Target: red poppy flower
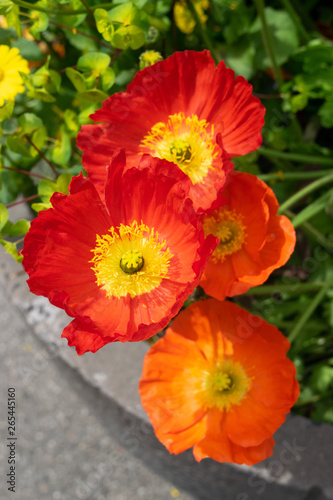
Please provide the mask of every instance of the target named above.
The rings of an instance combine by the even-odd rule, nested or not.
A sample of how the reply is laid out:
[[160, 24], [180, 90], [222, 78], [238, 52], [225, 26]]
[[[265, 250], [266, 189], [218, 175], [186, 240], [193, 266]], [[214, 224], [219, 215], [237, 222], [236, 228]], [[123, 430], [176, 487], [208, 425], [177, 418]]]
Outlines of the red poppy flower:
[[[168, 58], [138, 72], [126, 92], [113, 95], [103, 103], [103, 107], [90, 116], [95, 121], [104, 123], [83, 126], [78, 136], [77, 146], [83, 151], [83, 165], [88, 173], [88, 177], [101, 189], [105, 181], [105, 166], [116, 147], [125, 147], [128, 154], [129, 165], [137, 164], [136, 155], [144, 153], [149, 153], [156, 157], [163, 158], [178, 165], [191, 179], [190, 195], [193, 200], [195, 210], [208, 209], [225, 183], [226, 177], [232, 166], [229, 157], [243, 155], [255, 150], [260, 146], [262, 140], [261, 131], [264, 121], [264, 108], [258, 99], [252, 95], [252, 87], [241, 75], [235, 79], [234, 72], [226, 67], [222, 60], [216, 67], [208, 51], [200, 52], [185, 51], [176, 53]], [[227, 154], [222, 154], [222, 144]]]
[[93, 184], [81, 175], [73, 179], [70, 188], [70, 195], [55, 193], [51, 199], [53, 208], [40, 212], [25, 239], [23, 254], [23, 264], [30, 277], [28, 283], [32, 292], [48, 297], [51, 303], [66, 310], [67, 314], [75, 318], [64, 331], [62, 336], [67, 338], [70, 346], [75, 346], [79, 355], [89, 350], [94, 352], [107, 343], [117, 340], [124, 342], [147, 339], [165, 326], [178, 311], [187, 297], [198, 283], [204, 266], [216, 243], [216, 237], [204, 238], [203, 230], [187, 197], [189, 186], [188, 178], [179, 170], [175, 170], [170, 163], [144, 155], [138, 168], [126, 169], [124, 151], [113, 156], [108, 173], [105, 190], [106, 205], [103, 204]]
[[294, 365], [285, 355], [290, 345], [286, 338], [274, 327], [230, 302], [219, 302], [213, 298], [193, 304], [179, 314], [168, 329], [165, 336], [152, 347], [145, 357], [142, 377], [139, 387], [142, 403], [154, 428], [157, 437], [171, 453], [177, 454], [194, 446], [193, 452], [197, 462], [208, 456], [220, 462], [232, 462], [251, 465], [265, 459], [273, 453], [274, 440], [272, 435], [285, 420], [285, 416], [298, 398], [299, 390], [295, 376], [296, 372]]
[[286, 263], [294, 249], [296, 239], [294, 229], [288, 218], [276, 215], [278, 210], [278, 203], [272, 190], [262, 181], [252, 174], [233, 172], [229, 182], [223, 193], [227, 203], [202, 217], [205, 234], [213, 234], [219, 238], [219, 244], [212, 255], [204, 271], [201, 284], [206, 293], [222, 301], [227, 296], [232, 296], [244, 293], [251, 287], [262, 284], [273, 271]]

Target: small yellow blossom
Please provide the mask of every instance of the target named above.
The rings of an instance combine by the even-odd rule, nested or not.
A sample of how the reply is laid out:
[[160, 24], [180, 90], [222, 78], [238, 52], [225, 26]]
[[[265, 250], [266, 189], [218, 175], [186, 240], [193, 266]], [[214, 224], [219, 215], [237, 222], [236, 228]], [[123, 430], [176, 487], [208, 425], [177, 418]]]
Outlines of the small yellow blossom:
[[0, 72], [0, 108], [4, 103], [6, 101], [13, 101], [18, 93], [24, 92], [25, 88], [24, 88], [22, 79], [19, 72], [29, 74], [28, 62], [19, 55], [19, 50], [16, 48], [10, 48], [6, 45], [0, 45], [0, 59], [1, 63]]
[[163, 60], [163, 58], [159, 51], [149, 50], [144, 52], [140, 55], [139, 62], [140, 69], [151, 66], [152, 65], [159, 61]]
[[[191, 34], [195, 28], [196, 22], [189, 8], [187, 7], [186, 0], [180, 0], [175, 3], [174, 10], [174, 14], [175, 22], [180, 31], [186, 34]], [[200, 21], [204, 27], [208, 18], [204, 11], [208, 9], [209, 5], [209, 0], [191, 0], [197, 13]]]

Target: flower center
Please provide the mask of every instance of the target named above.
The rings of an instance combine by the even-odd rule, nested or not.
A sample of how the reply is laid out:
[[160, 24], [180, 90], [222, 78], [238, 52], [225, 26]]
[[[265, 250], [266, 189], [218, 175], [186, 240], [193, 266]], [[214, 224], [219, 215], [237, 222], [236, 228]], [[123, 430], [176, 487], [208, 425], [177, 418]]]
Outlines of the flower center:
[[107, 297], [123, 297], [129, 294], [131, 298], [151, 291], [158, 286], [163, 279], [167, 279], [167, 274], [172, 256], [164, 240], [160, 239], [158, 232], [144, 224], [135, 221], [129, 225], [121, 225], [116, 229], [111, 227], [108, 234], [96, 236], [96, 246], [91, 250], [94, 254], [92, 268], [96, 276], [96, 282], [106, 293]]
[[4, 72], [0, 67], [0, 83], [4, 78]]
[[241, 214], [238, 214], [233, 210], [223, 207], [222, 208], [205, 217], [203, 220], [203, 226], [205, 235], [212, 234], [219, 238], [219, 244], [212, 254], [211, 259], [216, 262], [221, 262], [225, 260], [226, 256], [234, 253], [240, 250], [246, 238], [246, 233], [244, 225], [242, 223], [243, 218]]
[[217, 407], [221, 410], [224, 409], [229, 410], [232, 405], [238, 405], [246, 395], [250, 388], [251, 384], [251, 380], [246, 374], [240, 363], [229, 360], [223, 360], [213, 367], [205, 380], [204, 395], [205, 393], [205, 403], [208, 408]]
[[191, 162], [192, 155], [192, 151], [191, 146], [188, 142], [182, 139], [176, 139], [173, 143], [170, 148], [170, 152], [173, 157], [175, 157], [177, 163], [187, 163]]
[[206, 120], [199, 120], [197, 116], [193, 114], [189, 117], [185, 117], [184, 113], [180, 113], [169, 116], [167, 123], [160, 122], [155, 124], [149, 132], [144, 138], [141, 144], [141, 153], [148, 152], [158, 158], [165, 159], [178, 165], [184, 173], [189, 176], [193, 184], [200, 182], [208, 175], [209, 170], [214, 168], [212, 164], [214, 159], [218, 154], [217, 147], [213, 137], [214, 135], [214, 126], [209, 124]]
[[138, 251], [134, 250], [129, 250], [124, 254], [120, 260], [120, 266], [121, 268], [125, 273], [132, 274], [136, 273], [141, 270], [144, 264], [144, 259], [142, 253]]

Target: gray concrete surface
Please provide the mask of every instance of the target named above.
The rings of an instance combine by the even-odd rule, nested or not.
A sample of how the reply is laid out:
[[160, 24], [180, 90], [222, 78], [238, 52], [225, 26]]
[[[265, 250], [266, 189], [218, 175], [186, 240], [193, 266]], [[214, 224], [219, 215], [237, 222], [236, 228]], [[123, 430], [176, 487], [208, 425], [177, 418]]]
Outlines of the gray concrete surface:
[[140, 404], [137, 388], [143, 357], [148, 348], [147, 343], [123, 344], [118, 343], [106, 346], [95, 354], [88, 353], [81, 357], [60, 338], [62, 328], [70, 322], [64, 312], [51, 306], [46, 299], [30, 294], [21, 268], [0, 248], [0, 363], [1, 368], [0, 387], [1, 408], [0, 413], [1, 444], [0, 442], [0, 470], [7, 473], [7, 388], [14, 385], [17, 393], [17, 474], [16, 493], [8, 492], [3, 474], [0, 487], [0, 499], [15, 498], [19, 500], [130, 500], [134, 499], [167, 500], [174, 498], [185, 500], [333, 500], [333, 426], [316, 424], [300, 417], [290, 417], [275, 436], [277, 443], [273, 457], [253, 467], [218, 464], [208, 458], [197, 465], [190, 451], [177, 456], [171, 456], [156, 439]]

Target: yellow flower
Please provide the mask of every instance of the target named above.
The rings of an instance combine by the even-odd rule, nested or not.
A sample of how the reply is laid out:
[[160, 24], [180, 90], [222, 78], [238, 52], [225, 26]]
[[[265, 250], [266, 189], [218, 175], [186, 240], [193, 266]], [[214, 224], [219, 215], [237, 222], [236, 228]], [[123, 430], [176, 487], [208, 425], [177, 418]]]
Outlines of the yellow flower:
[[22, 79], [19, 72], [25, 73], [29, 73], [28, 62], [19, 55], [19, 51], [16, 47], [11, 49], [6, 45], [0, 45], [0, 59], [1, 63], [0, 72], [0, 108], [6, 100], [13, 101], [18, 93], [24, 92], [25, 88], [24, 88]]
[[[175, 3], [174, 10], [174, 14], [175, 22], [180, 31], [186, 34], [191, 34], [195, 27], [196, 23], [194, 18], [191, 12], [187, 6], [185, 0], [180, 0]], [[201, 23], [204, 27], [207, 20], [207, 16], [205, 15], [204, 11], [208, 9], [209, 5], [209, 0], [192, 0], [192, 2], [200, 20]]]
[[154, 64], [159, 61], [163, 60], [163, 58], [159, 51], [149, 50], [142, 53], [139, 58], [139, 62], [140, 70], [146, 67], [148, 67]]

